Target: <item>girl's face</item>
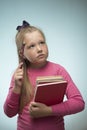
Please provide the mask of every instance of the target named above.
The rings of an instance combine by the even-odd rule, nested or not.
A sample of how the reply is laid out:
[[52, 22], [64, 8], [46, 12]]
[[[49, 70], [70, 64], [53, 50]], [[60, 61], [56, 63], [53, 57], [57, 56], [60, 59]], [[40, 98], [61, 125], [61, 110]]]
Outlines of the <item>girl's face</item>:
[[48, 56], [48, 48], [46, 42], [45, 44], [45, 39], [44, 38], [41, 34], [41, 33], [37, 31], [33, 31], [35, 32], [27, 33], [25, 34], [24, 41], [25, 45], [24, 50], [24, 57], [28, 60], [29, 60], [31, 67], [38, 67], [43, 66], [46, 62], [46, 60]]

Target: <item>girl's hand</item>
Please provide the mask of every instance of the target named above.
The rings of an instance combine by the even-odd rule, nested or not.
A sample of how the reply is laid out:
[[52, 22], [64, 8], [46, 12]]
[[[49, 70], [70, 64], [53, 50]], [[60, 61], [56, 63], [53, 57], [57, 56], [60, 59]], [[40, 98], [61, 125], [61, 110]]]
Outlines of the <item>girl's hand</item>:
[[23, 64], [22, 62], [21, 62], [18, 67], [14, 73], [14, 84], [15, 82], [14, 86], [13, 91], [17, 92], [20, 93], [18, 92], [22, 89], [21, 88], [23, 81], [23, 66], [22, 68]]
[[51, 116], [52, 115], [52, 111], [51, 107], [47, 106], [44, 104], [35, 102], [31, 102], [30, 106], [29, 107], [29, 112], [31, 116], [31, 117], [36, 118], [48, 116]]

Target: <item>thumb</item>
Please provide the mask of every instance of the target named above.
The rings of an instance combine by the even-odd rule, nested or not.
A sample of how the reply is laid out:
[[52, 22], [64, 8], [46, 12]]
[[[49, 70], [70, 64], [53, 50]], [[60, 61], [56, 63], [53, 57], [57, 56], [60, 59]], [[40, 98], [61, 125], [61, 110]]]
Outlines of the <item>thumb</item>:
[[35, 102], [31, 102], [31, 106], [34, 107], [39, 107], [39, 104], [41, 103]]

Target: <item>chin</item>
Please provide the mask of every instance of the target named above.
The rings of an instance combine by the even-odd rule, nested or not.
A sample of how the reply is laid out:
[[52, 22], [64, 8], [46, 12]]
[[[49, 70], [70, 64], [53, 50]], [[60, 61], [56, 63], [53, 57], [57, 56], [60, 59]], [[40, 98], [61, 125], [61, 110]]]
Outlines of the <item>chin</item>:
[[39, 64], [44, 65], [47, 61], [47, 60], [43, 60], [38, 62], [35, 64], [41, 65]]

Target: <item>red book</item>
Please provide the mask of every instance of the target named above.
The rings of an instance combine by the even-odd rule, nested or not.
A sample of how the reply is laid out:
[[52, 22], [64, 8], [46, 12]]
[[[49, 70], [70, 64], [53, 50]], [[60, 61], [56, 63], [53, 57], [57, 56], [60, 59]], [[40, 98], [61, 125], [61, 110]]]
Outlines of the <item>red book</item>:
[[44, 77], [40, 78], [40, 76], [37, 80], [36, 88], [34, 97], [34, 101], [37, 102], [43, 103], [49, 106], [61, 103], [62, 102], [63, 102], [64, 97], [67, 85], [67, 81], [63, 80], [64, 79], [59, 76], [47, 76], [49, 77]]

